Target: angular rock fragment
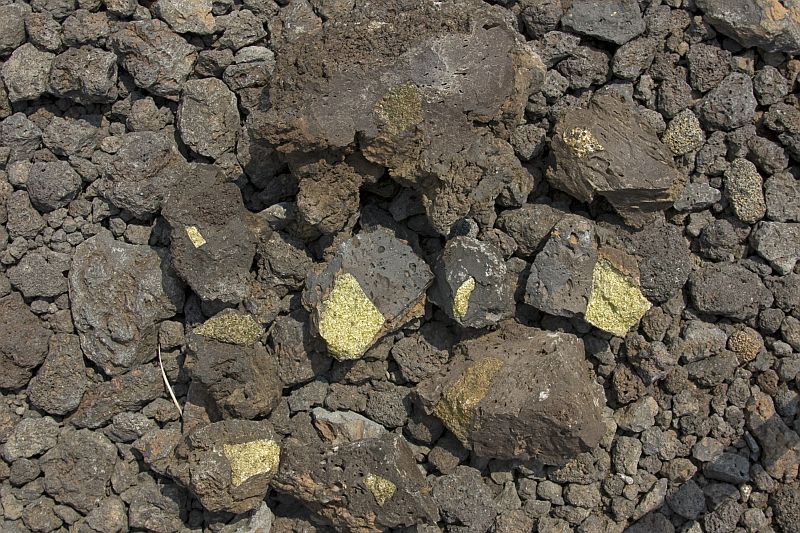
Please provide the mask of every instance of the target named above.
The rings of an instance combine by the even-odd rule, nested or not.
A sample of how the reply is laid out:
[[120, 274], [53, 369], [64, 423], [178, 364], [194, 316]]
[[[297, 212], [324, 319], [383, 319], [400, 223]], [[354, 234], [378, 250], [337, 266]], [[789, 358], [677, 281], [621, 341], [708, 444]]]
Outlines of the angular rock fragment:
[[159, 322], [173, 316], [183, 306], [184, 289], [161, 255], [148, 246], [127, 244], [115, 240], [106, 232], [83, 242], [77, 247], [69, 277], [70, 298], [72, 305], [73, 320], [80, 336], [85, 355], [110, 375], [122, 373], [136, 365], [151, 360], [155, 355], [158, 327]]
[[256, 237], [249, 224], [249, 212], [245, 209], [240, 190], [232, 183], [226, 182], [218, 168], [208, 165], [198, 165], [196, 175], [183, 177], [163, 204], [162, 215], [171, 228], [170, 250], [172, 267], [202, 299], [211, 301], [218, 300], [225, 303], [238, 303], [249, 293], [250, 270], [255, 255]]
[[757, 104], [753, 91], [753, 85], [750, 77], [745, 74], [736, 72], [729, 75], [723, 79], [719, 85], [706, 94], [702, 102], [697, 108], [698, 119], [708, 128], [729, 131], [752, 123]]
[[312, 321], [319, 335], [326, 343], [330, 354], [340, 360], [358, 358], [381, 337], [423, 314], [426, 290], [433, 280], [433, 275], [425, 262], [419, 258], [408, 244], [396, 238], [390, 230], [380, 228], [373, 231], [361, 233], [340, 245], [334, 257], [320, 274], [309, 273], [303, 298], [304, 304], [312, 313]]
[[158, 0], [153, 6], [154, 13], [168, 24], [177, 33], [192, 33], [202, 35], [207, 35], [213, 33], [215, 29], [215, 20], [212, 14], [212, 0]]
[[547, 313], [559, 316], [573, 316], [585, 313], [592, 289], [592, 276], [598, 257], [597, 246], [593, 224], [588, 220], [576, 215], [566, 215], [554, 227], [542, 251], [537, 254], [533, 262], [526, 285], [525, 302], [530, 305]]
[[546, 332], [507, 321], [497, 331], [463, 343], [456, 347], [456, 358], [441, 374], [422, 383], [417, 390], [420, 399], [427, 411], [437, 416], [465, 446], [479, 456], [509, 459], [535, 459], [546, 464], [563, 464], [579, 453], [592, 450], [606, 431], [600, 415], [605, 399], [593, 382], [580, 339], [570, 334]]
[[768, 222], [760, 222], [750, 236], [750, 243], [759, 255], [766, 259], [779, 275], [786, 275], [793, 271], [795, 265], [800, 258], [800, 224], [796, 223]]
[[133, 78], [137, 86], [148, 91], [152, 94], [176, 101], [179, 99], [182, 87], [193, 68], [197, 55], [195, 49], [181, 37], [170, 30], [166, 24], [159, 20], [142, 20], [128, 23], [109, 37], [108, 47], [117, 54], [121, 64]]
[[435, 479], [432, 494], [441, 511], [444, 522], [457, 527], [462, 531], [487, 531], [498, 511], [493, 495], [482, 479], [479, 471], [473, 468], [465, 466], [457, 466], [453, 472]]
[[741, 320], [745, 320], [756, 316], [760, 309], [768, 307], [772, 304], [773, 296], [763, 283], [757, 274], [736, 263], [722, 263], [708, 265], [692, 273], [689, 279], [691, 290], [692, 301], [697, 309], [702, 312], [724, 316]]
[[13, 389], [25, 386], [30, 378], [32, 369], [41, 364], [46, 356], [49, 340], [52, 333], [46, 329], [38, 317], [31, 312], [19, 293], [14, 292], [0, 299], [0, 389]]
[[797, 6], [793, 1], [751, 0], [697, 0], [697, 5], [704, 13], [705, 17], [718, 31], [735, 40], [745, 47], [755, 46], [770, 52], [781, 52], [789, 54], [800, 54], [800, 23]]
[[109, 103], [115, 101], [117, 97], [117, 59], [114, 53], [91, 47], [71, 48], [54, 58], [48, 81], [48, 91], [57, 97], [66, 98], [85, 105], [95, 103]]
[[800, 463], [800, 437], [796, 432], [786, 425], [776, 411], [773, 399], [763, 392], [753, 387], [751, 397], [747, 404], [746, 417], [747, 427], [760, 444], [762, 453], [761, 463], [768, 474], [777, 479], [794, 480], [797, 476]]
[[237, 134], [240, 128], [240, 122], [236, 96], [222, 81], [216, 78], [206, 78], [186, 82], [177, 115], [177, 125], [184, 143], [192, 150], [198, 154], [216, 159], [224, 153], [230, 151], [235, 147]]
[[202, 337], [198, 335], [190, 335], [189, 340], [189, 349], [194, 361], [190, 371], [193, 387], [197, 385], [204, 387], [213, 403], [213, 418], [231, 418], [250, 419], [268, 415], [278, 402], [281, 396], [282, 386], [277, 376], [277, 362], [274, 356], [266, 351], [260, 344], [238, 345]]
[[[284, 103], [280, 106], [272, 106], [259, 126], [260, 133], [285, 153], [346, 148], [356, 139], [366, 159], [386, 167], [396, 180], [419, 191], [432, 224], [441, 234], [448, 234], [451, 225], [463, 216], [490, 217], [496, 199], [507, 205], [521, 205], [533, 184], [531, 176], [522, 168], [510, 145], [502, 139], [518, 124], [527, 98], [544, 78], [543, 65], [499, 11], [476, 0], [462, 0], [440, 4], [427, 0], [393, 0], [386, 2], [361, 4], [326, 23], [321, 31], [307, 32], [283, 47], [271, 80], [270, 101]], [[359, 46], [357, 55], [349, 51], [355, 42], [371, 43]], [[342, 52], [319, 56], [319, 49]], [[502, 135], [500, 139], [485, 125], [490, 124]]]
[[632, 266], [631, 261], [617, 252], [600, 257], [592, 273], [592, 289], [585, 313], [585, 320], [594, 326], [619, 336], [624, 336], [650, 308], [652, 304], [644, 297], [639, 286], [638, 273], [638, 266]]
[[604, 197], [630, 224], [643, 225], [650, 213], [668, 208], [677, 196], [683, 183], [683, 177], [674, 165], [671, 153], [628, 105], [610, 95], [602, 95], [592, 99], [587, 109], [576, 109], [568, 112], [558, 121], [552, 143], [553, 163], [548, 172], [548, 179], [553, 186], [568, 193], [583, 202], [589, 202], [599, 196]]
[[561, 19], [561, 23], [564, 27], [580, 34], [621, 45], [631, 40], [645, 31], [645, 25], [637, 0], [610, 0], [599, 2], [592, 0], [573, 0]]
[[5, 461], [12, 463], [20, 459], [30, 458], [41, 454], [54, 447], [57, 443], [59, 431], [59, 425], [53, 418], [47, 417], [39, 418], [26, 418], [19, 420], [10, 433], [5, 443], [0, 450]]
[[62, 272], [65, 268], [53, 264], [47, 261], [44, 255], [36, 252], [32, 252], [25, 255], [16, 266], [9, 268], [7, 275], [13, 287], [21, 292], [25, 298], [35, 298], [39, 297], [52, 298], [67, 292], [67, 281]]
[[322, 444], [310, 446], [295, 439], [285, 442], [280, 471], [272, 482], [276, 488], [295, 497], [310, 509], [331, 523], [338, 529], [363, 533], [384, 531], [393, 528], [401, 528], [424, 523], [433, 524], [439, 519], [436, 506], [429, 494], [430, 488], [427, 481], [418, 468], [409, 444], [400, 435], [386, 434], [378, 438], [369, 438], [337, 446]]
[[230, 309], [226, 309], [208, 320], [201, 325], [194, 328], [194, 333], [201, 336], [221, 342], [246, 346], [256, 343], [264, 332], [263, 327], [249, 314]]
[[506, 266], [500, 251], [491, 245], [470, 237], [457, 237], [447, 243], [434, 268], [436, 282], [431, 289], [430, 297], [447, 315], [463, 326], [477, 328], [489, 326], [511, 316], [514, 310], [512, 288], [506, 279]]
[[88, 385], [80, 342], [78, 336], [65, 334], [58, 334], [50, 338], [49, 349], [47, 357], [35, 376], [31, 380], [27, 390], [28, 398], [32, 405], [50, 414], [63, 416], [77, 408]]
[[281, 446], [269, 421], [226, 420], [203, 426], [187, 435], [175, 448], [167, 470], [168, 474], [191, 491], [208, 511], [240, 513], [257, 508], [268, 492], [270, 481], [277, 472], [281, 459]]
[[38, 162], [33, 164], [30, 169], [30, 173], [27, 184], [27, 189], [32, 205], [42, 212], [48, 212], [67, 205], [76, 198], [81, 189], [82, 180], [75, 170], [65, 161], [58, 161], [54, 162]]
[[518, 209], [510, 209], [502, 212], [497, 220], [497, 227], [512, 237], [518, 246], [518, 253], [525, 256], [533, 255], [543, 243], [557, 222], [565, 216], [565, 212], [546, 204], [526, 204]]
[[35, 46], [29, 43], [25, 43], [14, 51], [0, 68], [0, 73], [8, 94], [8, 98], [12, 103], [27, 100], [35, 100], [47, 91], [47, 81], [54, 55], [48, 52], [39, 51]]
[[24, 20], [25, 16], [31, 12], [25, 4], [15, 4], [0, 5], [0, 53], [4, 54], [12, 52], [25, 42], [25, 25]]
[[380, 438], [388, 432], [383, 426], [357, 413], [350, 411], [339, 411], [331, 412], [319, 407], [312, 409], [312, 419], [315, 427], [324, 440], [333, 445], [347, 444], [365, 439]]

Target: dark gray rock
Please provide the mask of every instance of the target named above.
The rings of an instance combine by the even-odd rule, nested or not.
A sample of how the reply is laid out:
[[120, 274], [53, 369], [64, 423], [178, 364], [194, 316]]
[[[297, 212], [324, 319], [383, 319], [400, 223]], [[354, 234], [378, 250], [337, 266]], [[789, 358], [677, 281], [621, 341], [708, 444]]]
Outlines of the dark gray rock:
[[762, 282], [758, 275], [737, 263], [722, 263], [720, 264], [708, 265], [692, 273], [689, 279], [690, 283], [692, 301], [697, 309], [702, 312], [744, 320], [755, 317], [759, 310], [768, 307], [772, 304], [773, 298]]
[[446, 244], [433, 269], [436, 281], [430, 292], [431, 300], [436, 304], [450, 317], [463, 326], [474, 328], [480, 328], [495, 324], [513, 314], [514, 310], [512, 288], [506, 281], [507, 270], [500, 251], [493, 245], [468, 237], [455, 237]]
[[503, 211], [497, 219], [497, 227], [514, 239], [518, 247], [517, 252], [524, 256], [532, 256], [546, 240], [555, 224], [565, 216], [565, 212], [545, 204], [525, 204], [520, 208]]
[[6, 227], [11, 238], [23, 237], [27, 239], [34, 239], [44, 228], [46, 224], [42, 217], [31, 204], [29, 196], [25, 191], [16, 191], [11, 194], [6, 203], [8, 218]]
[[47, 261], [45, 256], [36, 252], [32, 252], [25, 255], [18, 264], [10, 268], [7, 272], [7, 276], [13, 287], [21, 292], [25, 298], [35, 298], [40, 297], [49, 298], [56, 297], [68, 291], [67, 280], [62, 273], [65, 268]]
[[61, 434], [57, 445], [43, 456], [40, 463], [44, 474], [44, 490], [58, 502], [68, 505], [84, 513], [88, 513], [104, 498], [117, 461], [117, 448], [101, 433], [88, 430], [65, 429]]
[[567, 215], [556, 224], [542, 250], [534, 259], [526, 285], [525, 302], [530, 305], [547, 313], [559, 316], [569, 316], [582, 315], [586, 310], [592, 288], [592, 275], [598, 256], [596, 239], [593, 224], [588, 220], [576, 215]]
[[679, 227], [669, 223], [658, 222], [648, 225], [641, 230], [632, 234], [625, 248], [628, 252], [638, 257], [638, 264], [641, 290], [645, 297], [655, 302], [665, 302], [678, 293], [685, 284], [690, 274], [692, 263], [689, 245]]
[[342, 530], [369, 532], [434, 523], [439, 519], [436, 505], [430, 495], [430, 486], [418, 468], [410, 447], [402, 437], [391, 433], [377, 438], [370, 438], [339, 446], [306, 444], [294, 439], [285, 442], [280, 471], [272, 482], [276, 488], [295, 497], [310, 509]]
[[1, 450], [2, 456], [7, 462], [12, 463], [21, 458], [29, 458], [37, 456], [51, 449], [57, 444], [59, 431], [59, 424], [53, 419], [49, 417], [24, 418], [13, 428]]
[[800, 224], [796, 223], [776, 222], [760, 222], [751, 234], [749, 241], [758, 254], [768, 261], [775, 271], [780, 275], [785, 275], [793, 271], [795, 265], [800, 258]]
[[590, 0], [574, 0], [561, 18], [561, 22], [564, 27], [575, 32], [619, 45], [624, 44], [645, 31], [645, 25], [637, 0], [613, 0], [601, 2]]
[[160, 19], [165, 21], [176, 33], [190, 33], [202, 35], [206, 35], [214, 33], [216, 25], [214, 16], [212, 14], [212, 0], [159, 0], [152, 7], [153, 11]]
[[687, 56], [689, 71], [689, 79], [693, 88], [702, 92], [706, 92], [716, 87], [731, 72], [731, 52], [710, 44], [697, 43], [692, 45]]
[[758, 47], [770, 52], [781, 52], [789, 54], [800, 54], [800, 23], [797, 19], [795, 10], [796, 6], [791, 2], [777, 4], [768, 0], [698, 0], [697, 5], [704, 13], [706, 19], [716, 30], [733, 39], [745, 47]]
[[55, 162], [37, 162], [32, 165], [26, 186], [32, 205], [42, 212], [48, 212], [67, 205], [76, 198], [81, 189], [82, 180], [75, 170], [65, 161], [57, 161]]
[[324, 346], [313, 336], [307, 314], [303, 312], [297, 312], [287, 316], [278, 316], [270, 328], [269, 348], [278, 360], [278, 377], [283, 384], [288, 387], [304, 383], [312, 380], [317, 376], [327, 371], [331, 365], [331, 359], [325, 355]]
[[19, 112], [11, 115], [0, 123], [0, 142], [10, 149], [9, 158], [9, 162], [25, 159], [29, 159], [33, 152], [41, 146], [42, 138], [42, 132], [40, 128], [30, 120], [27, 117], [24, 113]]
[[29, 14], [30, 10], [26, 4], [7, 4], [0, 7], [0, 53], [4, 54], [12, 52], [25, 42], [25, 15]]
[[24, 387], [30, 378], [32, 369], [41, 364], [46, 356], [48, 344], [51, 334], [50, 330], [46, 329], [38, 317], [31, 312], [19, 293], [14, 292], [0, 299], [0, 389], [12, 389]]
[[484, 483], [479, 470], [465, 466], [457, 466], [451, 474], [439, 477], [434, 481], [432, 495], [438, 505], [445, 523], [458, 527], [458, 531], [478, 533], [486, 531], [492, 523], [498, 511], [492, 493]]
[[83, 45], [103, 46], [110, 32], [110, 21], [107, 13], [102, 11], [98, 12], [93, 12], [82, 8], [77, 10], [64, 20], [63, 25], [63, 31], [62, 40], [65, 45], [72, 47], [79, 47]]
[[552, 144], [553, 161], [547, 175], [550, 184], [584, 202], [589, 202], [598, 197], [604, 197], [630, 224], [643, 225], [652, 213], [669, 207], [677, 196], [683, 179], [673, 162], [671, 153], [628, 104], [608, 94], [592, 98], [588, 108], [569, 111], [557, 124]]
[[116, 55], [98, 48], [86, 47], [71, 48], [54, 58], [50, 72], [47, 86], [49, 92], [58, 97], [69, 99], [81, 104], [104, 103], [114, 102], [117, 97], [117, 60]]
[[93, 151], [97, 143], [98, 129], [96, 125], [95, 117], [88, 117], [80, 119], [54, 117], [42, 133], [42, 143], [57, 156], [90, 155]]
[[141, 363], [151, 360], [155, 356], [158, 323], [173, 316], [183, 305], [184, 289], [159, 253], [147, 246], [126, 244], [112, 239], [110, 234], [104, 233], [83, 242], [76, 250], [69, 276], [70, 296], [74, 321], [85, 355], [110, 375], [121, 373]]
[[750, 481], [750, 462], [746, 457], [733, 453], [724, 453], [704, 465], [703, 472], [706, 478], [713, 479], [734, 484], [740, 484]]
[[788, 82], [782, 75], [779, 70], [772, 66], [766, 65], [757, 72], [753, 80], [755, 95], [760, 105], [764, 106], [768, 106], [782, 101], [789, 91], [789, 86]]
[[0, 68], [0, 73], [8, 94], [8, 99], [12, 102], [18, 102], [26, 100], [36, 100], [47, 91], [47, 81], [54, 55], [48, 52], [39, 51], [35, 46], [30, 43], [26, 43], [16, 49]]
[[796, 483], [781, 486], [770, 498], [770, 504], [774, 513], [776, 523], [785, 531], [791, 531], [795, 528], [800, 520], [800, 489]]
[[735, 72], [724, 78], [717, 87], [711, 90], [704, 98], [702, 102], [696, 109], [698, 117], [706, 128], [730, 131], [752, 123], [757, 104], [753, 91], [752, 80], [746, 74]]
[[600, 415], [604, 400], [593, 382], [585, 360], [583, 345], [578, 338], [568, 334], [551, 333], [507, 322], [496, 331], [473, 340], [465, 341], [456, 348], [456, 357], [441, 374], [423, 382], [417, 389], [418, 398], [427, 411], [436, 415], [459, 438], [466, 448], [483, 457], [528, 459], [534, 457], [546, 464], [562, 464], [579, 453], [593, 449], [606, 431]]
[[142, 20], [134, 22], [126, 23], [121, 29], [111, 35], [108, 42], [109, 48], [118, 56], [120, 63], [133, 78], [137, 86], [148, 91], [152, 94], [176, 101], [179, 99], [183, 84], [193, 69], [197, 54], [194, 48], [176, 33], [172, 32], [166, 24], [159, 20]]
[[236, 97], [221, 80], [214, 78], [187, 81], [183, 86], [183, 93], [177, 116], [177, 124], [181, 137], [188, 147], [198, 154], [216, 159], [224, 153], [232, 150], [236, 144], [237, 134], [240, 128], [240, 121]]

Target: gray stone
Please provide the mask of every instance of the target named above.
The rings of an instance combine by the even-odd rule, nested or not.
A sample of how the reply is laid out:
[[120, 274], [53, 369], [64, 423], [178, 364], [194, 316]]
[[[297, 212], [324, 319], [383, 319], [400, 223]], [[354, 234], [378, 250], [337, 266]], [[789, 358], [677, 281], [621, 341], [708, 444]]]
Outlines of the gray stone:
[[796, 4], [789, 2], [776, 4], [768, 0], [698, 0], [697, 5], [704, 13], [706, 18], [715, 29], [738, 42], [745, 47], [759, 47], [768, 52], [781, 52], [789, 54], [800, 54], [800, 23], [795, 15]]
[[66, 98], [85, 105], [95, 103], [109, 103], [115, 101], [117, 97], [117, 59], [115, 54], [94, 47], [82, 47], [80, 48], [71, 48], [54, 58], [48, 81], [48, 91], [58, 97]]
[[690, 480], [669, 492], [666, 500], [670, 509], [679, 515], [690, 520], [695, 520], [701, 517], [707, 511], [703, 492], [694, 480]]
[[507, 269], [500, 251], [493, 245], [468, 237], [455, 237], [446, 244], [433, 269], [436, 280], [430, 292], [430, 298], [436, 304], [450, 317], [463, 326], [475, 328], [480, 328], [495, 324], [513, 314], [514, 310], [512, 288], [506, 281]]
[[763, 106], [768, 106], [782, 101], [789, 92], [789, 85], [778, 69], [770, 65], [766, 65], [757, 72], [753, 80], [754, 84], [754, 91], [759, 104]]
[[242, 9], [218, 18], [217, 23], [218, 28], [223, 30], [223, 34], [219, 41], [220, 45], [235, 51], [243, 47], [254, 43], [266, 37], [267, 33], [264, 27], [264, 22], [258, 15], [247, 9]]
[[800, 222], [800, 180], [795, 179], [790, 173], [782, 172], [769, 177], [764, 183], [764, 190], [767, 213], [767, 217], [771, 220], [782, 222]]
[[715, 509], [703, 517], [703, 524], [704, 528], [707, 533], [730, 533], [734, 531], [739, 520], [743, 512], [742, 506], [734, 499], [726, 499]]
[[638, 469], [638, 465], [642, 452], [642, 445], [640, 440], [636, 438], [623, 436], [618, 436], [612, 452], [612, 463], [616, 472], [631, 476], [635, 475]]
[[484, 483], [478, 470], [465, 466], [457, 466], [453, 473], [439, 477], [434, 481], [432, 495], [438, 505], [445, 523], [462, 526], [458, 529], [467, 532], [487, 531], [498, 511], [493, 501], [492, 494]]
[[550, 183], [581, 201], [590, 202], [596, 197], [604, 197], [630, 224], [643, 225], [653, 212], [662, 210], [670, 206], [679, 192], [678, 187], [683, 179], [673, 162], [671, 153], [628, 104], [609, 95], [593, 97], [587, 109], [575, 109], [568, 112], [558, 121], [552, 144], [553, 163], [547, 174]]
[[0, 389], [12, 389], [24, 387], [30, 378], [32, 369], [41, 364], [46, 357], [48, 341], [51, 335], [50, 330], [46, 329], [38, 317], [31, 312], [19, 293], [14, 292], [0, 299]]
[[753, 90], [752, 80], [745, 74], [736, 72], [729, 75], [715, 88], [708, 93], [697, 108], [698, 117], [706, 128], [730, 131], [752, 123], [757, 103]]
[[37, 456], [54, 447], [57, 443], [59, 431], [59, 424], [53, 419], [49, 417], [23, 419], [16, 425], [1, 449], [3, 458], [10, 463], [22, 458], [29, 458]]
[[212, 10], [212, 0], [158, 0], [153, 6], [154, 13], [168, 24], [177, 33], [192, 33], [202, 35], [212, 34], [215, 30], [216, 25]]
[[646, 396], [624, 407], [615, 413], [615, 419], [619, 428], [628, 431], [637, 433], [645, 430], [655, 424], [655, 416], [659, 411], [658, 405], [655, 399], [651, 396]]
[[13, 287], [21, 292], [25, 298], [35, 298], [39, 297], [50, 298], [58, 296], [68, 291], [67, 281], [62, 272], [63, 268], [47, 261], [45, 256], [36, 252], [32, 252], [25, 255], [18, 264], [10, 268], [7, 272], [7, 276]]
[[12, 52], [25, 42], [25, 17], [30, 11], [27, 5], [18, 3], [0, 6], [0, 53], [4, 54]]
[[775, 479], [794, 479], [797, 475], [800, 464], [800, 437], [795, 431], [788, 427], [776, 413], [774, 403], [771, 397], [753, 387], [751, 398], [748, 403], [745, 415], [747, 428], [757, 440], [761, 448], [761, 463], [765, 471]]
[[240, 125], [238, 106], [236, 97], [221, 80], [214, 78], [207, 78], [196, 80], [190, 80], [183, 87], [183, 93], [177, 116], [177, 124], [181, 137], [188, 147], [198, 154], [215, 159], [234, 148]]
[[42, 133], [42, 141], [45, 146], [58, 156], [91, 155], [97, 143], [98, 129], [92, 122], [96, 123], [93, 116], [84, 119], [64, 118], [55, 116]]
[[706, 183], [701, 183], [691, 182], [685, 187], [681, 195], [675, 202], [673, 206], [678, 212], [701, 211], [720, 201], [722, 196], [721, 192], [717, 189], [712, 187]]
[[8, 117], [0, 123], [0, 141], [5, 146], [10, 148], [9, 158], [9, 162], [13, 162], [19, 160], [28, 160], [32, 153], [41, 146], [42, 138], [42, 132], [38, 126], [28, 119], [24, 113], [18, 112]]
[[708, 265], [692, 273], [689, 280], [692, 301], [696, 308], [701, 312], [745, 320], [756, 316], [759, 310], [771, 306], [773, 299], [772, 294], [765, 287], [758, 275], [737, 263], [721, 263]]
[[109, 37], [109, 48], [117, 54], [121, 64], [132, 76], [136, 85], [152, 94], [176, 101], [179, 99], [182, 87], [188, 76], [192, 71], [197, 55], [193, 47], [177, 34], [171, 31], [165, 23], [159, 20], [142, 20], [128, 23]]
[[40, 51], [30, 43], [26, 43], [16, 49], [0, 68], [0, 73], [8, 93], [8, 97], [11, 102], [18, 102], [26, 100], [36, 100], [47, 91], [47, 81], [54, 55], [48, 52]]
[[54, 162], [36, 162], [31, 166], [29, 178], [26, 186], [32, 205], [40, 211], [48, 212], [67, 205], [76, 198], [81, 189], [82, 181], [80, 177], [70, 165], [64, 161]]
[[547, 313], [559, 316], [570, 316], [581, 315], [586, 311], [592, 288], [592, 274], [598, 258], [597, 246], [594, 228], [591, 221], [576, 215], [567, 215], [556, 224], [542, 250], [536, 256], [530, 268], [530, 274], [526, 283], [525, 302], [530, 305]]
[[785, 531], [792, 531], [797, 525], [800, 518], [800, 488], [797, 483], [782, 485], [770, 498], [770, 505], [773, 510], [776, 523]]
[[349, 411], [339, 411], [331, 412], [317, 406], [311, 411], [313, 423], [323, 439], [334, 445], [338, 445], [350, 443], [365, 439], [379, 438], [388, 432], [379, 424], [357, 413]]
[[505, 210], [499, 215], [496, 226], [514, 239], [518, 247], [517, 253], [524, 256], [532, 256], [546, 240], [556, 223], [564, 217], [566, 213], [547, 204], [524, 204], [521, 208]]
[[766, 259], [776, 272], [780, 275], [785, 275], [793, 271], [795, 265], [800, 257], [800, 224], [796, 223], [772, 222], [760, 222], [750, 236], [750, 243], [759, 255]]
[[113, 240], [110, 234], [104, 233], [83, 242], [76, 250], [69, 279], [73, 318], [85, 355], [110, 375], [121, 373], [138, 364], [151, 360], [155, 355], [158, 323], [173, 316], [183, 305], [184, 294], [183, 287], [165, 263], [161, 255], [148, 246], [126, 244]]
[[750, 462], [746, 457], [733, 453], [723, 453], [703, 466], [703, 474], [709, 479], [713, 479], [734, 484], [740, 484], [750, 481]]
[[566, 28], [581, 34], [619, 45], [624, 44], [645, 31], [645, 23], [642, 17], [638, 2], [634, 0], [613, 0], [601, 2], [590, 0], [574, 0], [564, 14], [560, 23]]
[[744, 159], [735, 159], [725, 174], [725, 193], [736, 215], [742, 222], [751, 224], [762, 218], [766, 211], [766, 207], [763, 190], [763, 181], [754, 164]]

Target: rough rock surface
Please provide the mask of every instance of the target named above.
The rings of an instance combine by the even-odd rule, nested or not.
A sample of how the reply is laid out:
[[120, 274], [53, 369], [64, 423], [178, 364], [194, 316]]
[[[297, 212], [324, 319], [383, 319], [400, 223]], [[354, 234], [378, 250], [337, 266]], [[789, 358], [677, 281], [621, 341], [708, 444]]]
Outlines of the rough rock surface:
[[58, 334], [51, 337], [47, 357], [35, 376], [31, 380], [27, 390], [28, 397], [33, 405], [49, 414], [58, 415], [65, 415], [77, 408], [88, 385], [85, 372], [85, 366], [79, 339], [76, 335]]
[[590, 450], [598, 443], [604, 432], [601, 420], [601, 411], [604, 401], [592, 381], [580, 340], [572, 335], [546, 332], [512, 323], [504, 323], [499, 330], [459, 345], [456, 359], [442, 374], [427, 381], [418, 388], [420, 400], [429, 412], [437, 416], [465, 446], [479, 456], [526, 459], [534, 458], [547, 464], [562, 464], [577, 453]]
[[29, 310], [19, 293], [13, 293], [0, 299], [0, 364], [2, 368], [0, 375], [0, 389], [12, 389], [24, 387], [31, 376], [31, 370], [42, 363], [46, 356], [51, 332], [45, 328], [40, 319]]
[[800, 53], [800, 24], [797, 13], [798, 6], [792, 0], [775, 2], [768, 0], [757, 0], [753, 1], [741, 0], [698, 0], [697, 4], [712, 25], [720, 32], [734, 39], [745, 47], [755, 46], [770, 52]]
[[103, 234], [86, 241], [77, 249], [69, 279], [70, 297], [73, 304], [73, 319], [80, 336], [84, 354], [110, 375], [121, 373], [138, 364], [151, 360], [155, 355], [159, 322], [173, 316], [183, 305], [184, 289], [161, 254], [146, 246], [125, 244], [113, 240], [109, 234]]
[[190, 80], [185, 84], [180, 106], [178, 110], [178, 126], [183, 140], [189, 148], [201, 155], [215, 159], [234, 148], [240, 123], [236, 97], [221, 80], [214, 78], [206, 78], [198, 80]]

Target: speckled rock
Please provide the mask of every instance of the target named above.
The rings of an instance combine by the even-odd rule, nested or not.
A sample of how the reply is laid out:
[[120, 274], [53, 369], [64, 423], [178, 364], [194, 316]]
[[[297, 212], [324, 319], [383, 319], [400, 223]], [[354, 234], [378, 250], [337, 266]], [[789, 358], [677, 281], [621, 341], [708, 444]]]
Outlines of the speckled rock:
[[683, 155], [696, 150], [702, 146], [705, 140], [705, 136], [701, 128], [699, 121], [692, 111], [687, 109], [680, 113], [671, 120], [661, 138], [662, 142], [676, 155]]
[[0, 299], [0, 389], [13, 389], [25, 386], [30, 378], [32, 370], [43, 362], [47, 354], [48, 342], [52, 333], [44, 325], [38, 317], [31, 312], [19, 293], [14, 292]]
[[765, 215], [766, 207], [763, 190], [763, 180], [754, 164], [744, 159], [735, 159], [725, 174], [725, 193], [729, 200], [736, 215], [742, 222], [751, 224], [761, 219]]

